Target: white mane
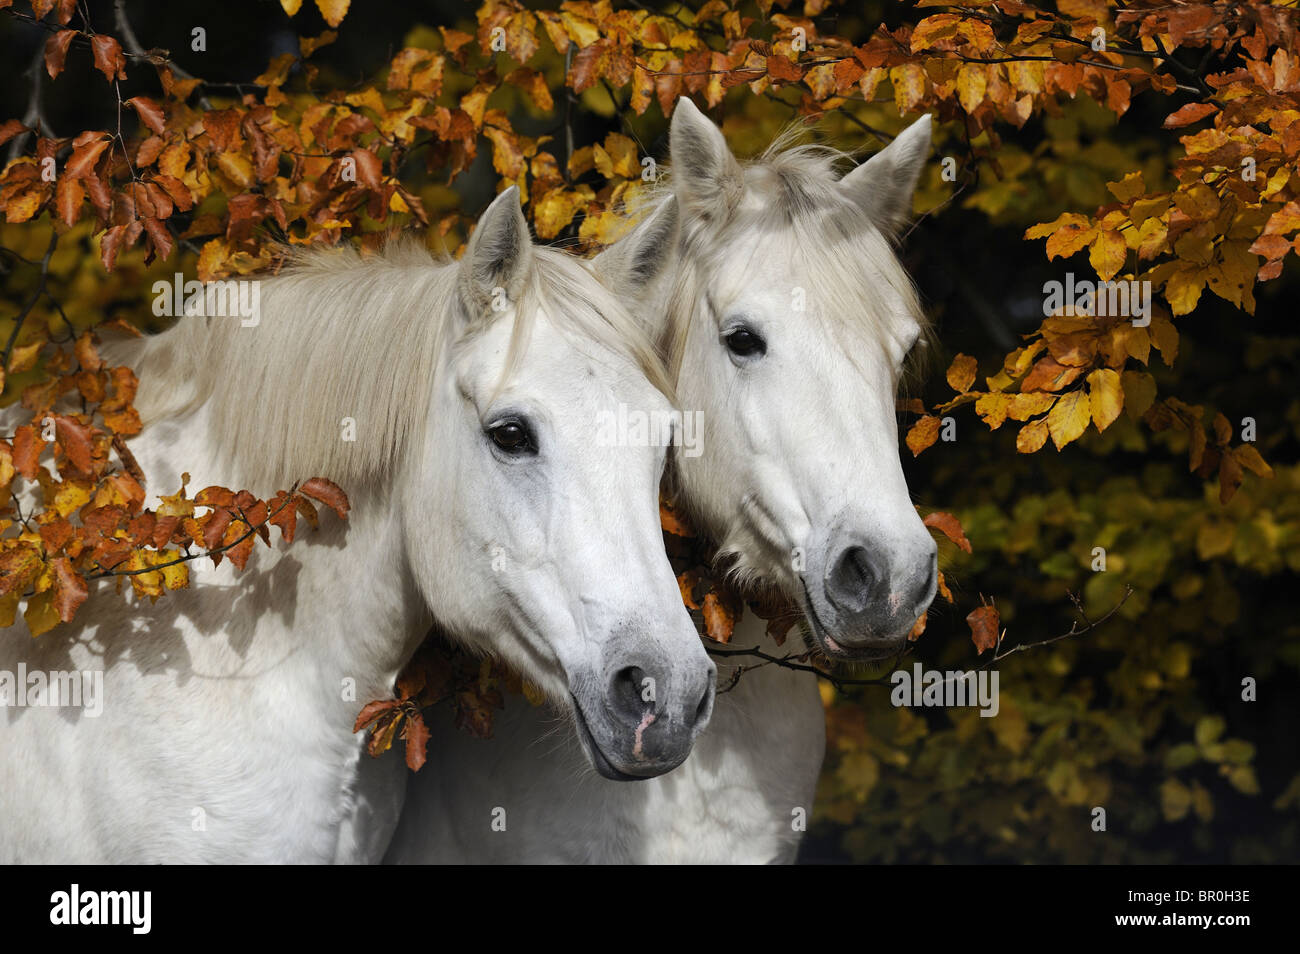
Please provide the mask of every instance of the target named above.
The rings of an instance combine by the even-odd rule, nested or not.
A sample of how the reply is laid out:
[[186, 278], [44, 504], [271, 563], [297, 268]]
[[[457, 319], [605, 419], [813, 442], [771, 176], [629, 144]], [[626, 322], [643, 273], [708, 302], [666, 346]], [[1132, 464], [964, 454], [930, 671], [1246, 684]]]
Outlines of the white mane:
[[[326, 476], [345, 486], [389, 479], [409, 439], [424, 432], [434, 374], [443, 351], [481, 335], [502, 313], [467, 314], [456, 292], [457, 264], [406, 240], [367, 256], [350, 247], [296, 252], [282, 274], [262, 278], [260, 324], [242, 328], [238, 319], [187, 317], [158, 337], [118, 345], [110, 354], [132, 364], [142, 378], [138, 408], [146, 422], [174, 416], [210, 400], [214, 443], [223, 448], [240, 480], [262, 491], [313, 475]], [[557, 251], [536, 247], [534, 265], [516, 309], [507, 377], [525, 348], [533, 316], [543, 308], [553, 321], [582, 339], [595, 340], [633, 360], [662, 393], [671, 394], [664, 370], [645, 334], [613, 296], [590, 275], [585, 265]], [[356, 441], [340, 440], [343, 418], [356, 421]]]

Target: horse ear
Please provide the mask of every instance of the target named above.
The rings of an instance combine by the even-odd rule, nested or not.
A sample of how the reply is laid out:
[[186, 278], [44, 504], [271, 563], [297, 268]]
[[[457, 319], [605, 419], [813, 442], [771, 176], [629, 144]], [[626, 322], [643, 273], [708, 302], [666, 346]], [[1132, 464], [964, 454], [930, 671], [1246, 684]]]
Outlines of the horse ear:
[[931, 117], [926, 115], [906, 129], [886, 147], [840, 180], [839, 188], [861, 207], [881, 231], [891, 237], [896, 236], [910, 217], [914, 190], [929, 151], [931, 136]]
[[518, 186], [511, 186], [492, 202], [479, 219], [460, 265], [459, 286], [463, 301], [473, 310], [483, 310], [501, 297], [498, 289], [503, 289], [508, 301], [517, 301], [533, 261], [533, 246], [527, 223], [520, 206]]
[[680, 97], [677, 101], [670, 127], [670, 155], [672, 162], [672, 184], [683, 214], [697, 214], [706, 218], [722, 218], [739, 199], [741, 184], [739, 167], [718, 127], [700, 112], [688, 97]]
[[621, 297], [629, 299], [640, 298], [648, 287], [662, 272], [674, 253], [678, 216], [677, 200], [670, 195], [657, 209], [625, 236], [592, 260], [592, 267], [605, 285]]

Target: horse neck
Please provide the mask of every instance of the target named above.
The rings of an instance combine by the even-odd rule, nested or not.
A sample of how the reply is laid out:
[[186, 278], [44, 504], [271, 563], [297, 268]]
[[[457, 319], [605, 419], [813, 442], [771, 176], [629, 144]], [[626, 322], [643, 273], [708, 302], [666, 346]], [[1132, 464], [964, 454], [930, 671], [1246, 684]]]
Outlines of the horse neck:
[[[355, 709], [369, 700], [390, 696], [396, 674], [411, 656], [427, 628], [426, 612], [406, 561], [400, 522], [389, 490], [376, 486], [348, 488], [353, 506], [345, 522], [323, 508], [318, 531], [299, 520], [296, 542], [285, 546], [272, 529], [272, 548], [258, 543], [244, 571], [234, 572], [227, 562], [215, 570], [206, 558], [195, 562], [195, 584], [229, 587], [232, 610], [225, 624], [229, 640], [200, 640], [201, 668], [259, 673], [274, 668], [286, 679], [332, 706]], [[240, 481], [229, 471], [229, 461], [207, 438], [207, 404], [176, 418], [155, 422], [131, 445], [155, 494], [173, 490], [182, 469], [191, 472], [193, 489], [216, 483], [238, 489]], [[353, 680], [355, 700], [344, 698], [344, 680]], [[281, 488], [249, 488], [265, 497]]]

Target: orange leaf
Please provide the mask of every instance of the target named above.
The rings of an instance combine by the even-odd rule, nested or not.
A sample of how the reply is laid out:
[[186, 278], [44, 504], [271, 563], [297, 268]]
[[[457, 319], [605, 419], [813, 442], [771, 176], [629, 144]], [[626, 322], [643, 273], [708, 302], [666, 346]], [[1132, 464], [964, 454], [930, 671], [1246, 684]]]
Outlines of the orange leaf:
[[309, 480], [300, 488], [300, 492], [325, 504], [335, 511], [342, 520], [346, 517], [351, 505], [344, 491], [331, 481], [324, 478], [317, 477]]
[[775, 53], [768, 57], [766, 62], [768, 75], [773, 79], [790, 82], [799, 82], [803, 76], [803, 71], [787, 57], [778, 53]]
[[405, 760], [408, 767], [411, 771], [419, 771], [425, 763], [427, 746], [431, 735], [423, 720], [421, 713], [417, 710], [409, 714], [402, 735], [405, 741]]
[[938, 438], [941, 421], [936, 415], [927, 415], [915, 423], [906, 435], [906, 444], [916, 457], [924, 450], [935, 443]]
[[954, 359], [947, 372], [947, 381], [954, 391], [961, 393], [968, 391], [974, 382], [978, 368], [977, 361], [974, 357], [959, 353]]
[[1166, 117], [1163, 126], [1168, 129], [1182, 127], [1198, 121], [1219, 111], [1219, 107], [1210, 103], [1199, 103], [1193, 102], [1185, 105]]
[[61, 620], [66, 623], [72, 620], [78, 608], [87, 600], [88, 592], [86, 582], [73, 568], [69, 558], [60, 556], [50, 561], [50, 566], [53, 571], [53, 605]]
[[736, 620], [735, 615], [714, 592], [710, 592], [704, 597], [703, 613], [706, 629], [709, 638], [721, 643], [728, 643], [732, 637]]
[[997, 646], [1000, 626], [1000, 614], [994, 605], [986, 605], [977, 608], [967, 616], [966, 620], [971, 631], [971, 637], [978, 653], [982, 653]]
[[105, 75], [106, 79], [111, 83], [116, 79], [121, 80], [126, 79], [125, 67], [126, 59], [119, 42], [111, 36], [99, 33], [91, 38], [91, 42], [95, 68]]
[[399, 700], [385, 700], [373, 701], [365, 705], [355, 720], [353, 732], [358, 732], [376, 720], [382, 714], [400, 705]]
[[61, 30], [51, 35], [47, 41], [44, 52], [44, 58], [47, 71], [51, 79], [56, 78], [63, 71], [67, 52], [71, 40], [77, 35], [77, 31], [71, 30]]
[[153, 132], [160, 135], [165, 131], [165, 113], [158, 101], [142, 96], [136, 96], [125, 101], [126, 105], [131, 106], [137, 113], [144, 124]]
[[13, 441], [13, 467], [19, 474], [28, 479], [35, 479], [39, 466], [39, 458], [45, 444], [38, 435], [33, 425], [25, 425], [16, 429]]
[[940, 531], [962, 550], [968, 554], [972, 552], [972, 547], [969, 540], [966, 536], [959, 520], [951, 513], [939, 511], [927, 515], [923, 521], [924, 525]]
[[74, 467], [83, 474], [90, 474], [93, 468], [92, 457], [92, 429], [70, 417], [60, 415], [55, 418], [58, 443]]

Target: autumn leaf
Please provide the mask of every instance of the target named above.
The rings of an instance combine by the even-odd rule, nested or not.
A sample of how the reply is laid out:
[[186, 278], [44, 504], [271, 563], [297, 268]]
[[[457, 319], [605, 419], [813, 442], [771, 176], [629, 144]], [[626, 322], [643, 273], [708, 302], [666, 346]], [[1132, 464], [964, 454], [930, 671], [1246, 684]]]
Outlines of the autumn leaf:
[[21, 593], [41, 572], [42, 562], [39, 550], [27, 544], [21, 544], [0, 551], [0, 596], [6, 596], [12, 593]]
[[926, 415], [914, 424], [906, 436], [906, 445], [913, 452], [914, 458], [937, 441], [941, 422], [938, 416], [932, 415]]
[[165, 132], [165, 113], [158, 101], [142, 96], [138, 96], [127, 99], [124, 103], [134, 109], [144, 124], [153, 132], [160, 135]]
[[1088, 375], [1089, 403], [1092, 420], [1099, 432], [1106, 430], [1118, 417], [1123, 408], [1124, 398], [1120, 374], [1113, 369], [1097, 369]]
[[64, 69], [67, 52], [72, 39], [77, 36], [77, 31], [71, 30], [61, 30], [52, 34], [46, 42], [44, 53], [44, 60], [47, 72], [51, 79], [57, 78]]
[[1045, 418], [1027, 423], [1015, 437], [1015, 449], [1023, 454], [1034, 454], [1041, 449], [1048, 438], [1048, 422]]
[[961, 393], [968, 391], [974, 382], [979, 367], [975, 358], [964, 354], [958, 354], [954, 359], [947, 372], [947, 381], [954, 391]]
[[1084, 433], [1091, 418], [1091, 411], [1089, 397], [1081, 388], [1063, 395], [1055, 404], [1047, 417], [1048, 428], [1052, 439], [1057, 449], [1061, 449]]
[[1249, 444], [1243, 444], [1231, 450], [1232, 455], [1242, 467], [1263, 478], [1272, 478], [1274, 474], [1272, 467], [1264, 460], [1255, 447]]
[[410, 713], [405, 721], [405, 725], [402, 736], [405, 741], [405, 760], [408, 767], [411, 771], [416, 772], [422, 768], [426, 761], [426, 751], [431, 735], [419, 710]]
[[1166, 118], [1163, 124], [1164, 128], [1176, 128], [1188, 125], [1210, 116], [1219, 111], [1219, 107], [1213, 104], [1192, 102], [1181, 107]]
[[55, 418], [57, 438], [59, 445], [75, 468], [83, 474], [89, 474], [93, 471], [92, 452], [92, 429], [70, 417], [60, 415]]
[[937, 529], [962, 550], [967, 553], [972, 553], [971, 543], [965, 534], [960, 522], [952, 513], [937, 511], [926, 516], [923, 520], [924, 525], [930, 528]]
[[359, 713], [354, 723], [353, 734], [360, 732], [376, 720], [384, 713], [399, 706], [401, 702], [395, 699], [374, 701], [365, 705]]
[[61, 622], [60, 616], [54, 604], [54, 595], [52, 590], [47, 590], [36, 594], [27, 600], [27, 605], [24, 611], [24, 619], [28, 626], [30, 633], [33, 637], [38, 637], [51, 630]]
[[94, 67], [102, 73], [108, 82], [112, 83], [115, 79], [124, 81], [127, 77], [125, 71], [126, 59], [119, 42], [111, 36], [104, 34], [97, 34], [91, 38], [91, 44], [94, 60]]
[[89, 596], [86, 582], [73, 568], [71, 561], [67, 557], [59, 556], [50, 561], [50, 567], [53, 573], [52, 604], [62, 622], [71, 622], [79, 608]]
[[713, 640], [720, 643], [730, 643], [737, 619], [736, 613], [721, 600], [715, 592], [709, 592], [704, 599], [702, 612], [708, 637]]
[[316, 0], [316, 5], [322, 17], [331, 28], [337, 28], [342, 22], [349, 10], [351, 0]]
[[329, 506], [341, 519], [345, 518], [350, 509], [348, 497], [338, 485], [324, 478], [317, 477], [308, 480], [300, 487], [300, 492]]
[[970, 629], [972, 641], [978, 654], [997, 647], [999, 639], [1000, 625], [1000, 614], [994, 605], [984, 605], [977, 608], [966, 617], [966, 621]]

